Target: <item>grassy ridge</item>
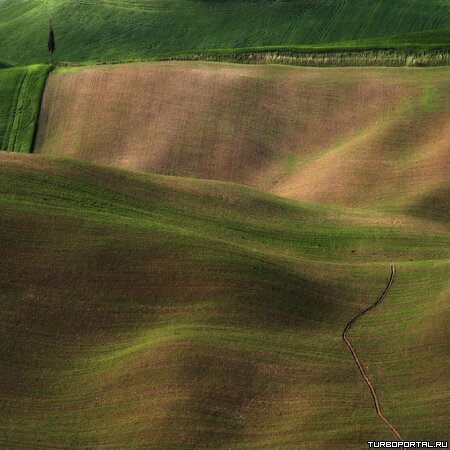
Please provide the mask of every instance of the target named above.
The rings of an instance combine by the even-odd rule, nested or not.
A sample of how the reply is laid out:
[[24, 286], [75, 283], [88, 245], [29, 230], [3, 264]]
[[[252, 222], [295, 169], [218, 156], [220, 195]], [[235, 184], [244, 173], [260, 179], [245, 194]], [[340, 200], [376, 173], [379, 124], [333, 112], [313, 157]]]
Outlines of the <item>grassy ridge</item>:
[[149, 58], [171, 52], [256, 47], [331, 44], [352, 49], [360, 46], [395, 49], [404, 48], [424, 50], [447, 47], [450, 27], [449, 0], [379, 0], [368, 2], [358, 1], [301, 0], [284, 2], [254, 1], [136, 0], [132, 2], [121, 0], [99, 0], [95, 2], [65, 0], [55, 1], [30, 0], [26, 2], [6, 0], [0, 2], [0, 38], [3, 43], [0, 58], [22, 64], [47, 61], [45, 45], [49, 12], [53, 15], [57, 40], [57, 58], [61, 61], [103, 61]]
[[[288, 197], [354, 206], [374, 206], [431, 215], [438, 204], [429, 199], [442, 197], [448, 186], [450, 126], [450, 72], [444, 68], [425, 69], [361, 69], [347, 68], [319, 69], [192, 62], [161, 62], [154, 63], [58, 69], [49, 79], [44, 100], [36, 148], [37, 153], [65, 156], [142, 171], [238, 182], [251, 185]], [[445, 215], [441, 201], [438, 209]]]
[[[340, 337], [344, 324], [363, 306], [374, 299], [386, 281], [389, 261], [398, 261], [401, 268], [397, 289], [401, 296], [394, 305], [397, 322], [419, 324], [414, 330], [405, 327], [397, 345], [407, 369], [392, 365], [391, 334], [377, 336], [377, 382], [386, 390], [385, 361], [390, 390], [410, 393], [399, 411], [395, 398], [383, 395], [383, 404], [407, 439], [437, 438], [447, 429], [441, 419], [448, 388], [448, 371], [441, 357], [450, 336], [417, 313], [422, 293], [432, 286], [426, 298], [429, 315], [441, 315], [449, 309], [441, 298], [448, 274], [449, 236], [420, 221], [412, 227], [362, 224], [358, 211], [288, 201], [233, 184], [134, 174], [75, 162], [4, 153], [0, 157], [0, 233], [2, 309], [0, 315], [0, 447], [5, 448], [258, 448], [358, 448], [367, 440], [391, 438], [374, 413], [370, 396]], [[429, 367], [439, 371], [439, 378], [420, 383], [412, 391], [410, 380], [422, 372], [424, 361], [415, 358], [414, 349], [421, 349]], [[432, 278], [414, 278], [420, 269], [433, 270]], [[383, 312], [375, 326], [391, 323], [392, 317]], [[417, 308], [402, 307], [402, 298], [408, 298]], [[416, 341], [427, 338], [427, 347], [420, 347]], [[428, 402], [430, 389], [436, 402]], [[355, 346], [364, 344], [359, 335]], [[383, 217], [376, 213], [374, 223]], [[413, 288], [421, 286], [416, 297]]]
[[19, 152], [30, 152], [32, 148], [39, 112], [42, 94], [47, 76], [49, 72], [49, 67], [42, 65], [5, 69], [0, 72], [0, 149], [3, 150]]

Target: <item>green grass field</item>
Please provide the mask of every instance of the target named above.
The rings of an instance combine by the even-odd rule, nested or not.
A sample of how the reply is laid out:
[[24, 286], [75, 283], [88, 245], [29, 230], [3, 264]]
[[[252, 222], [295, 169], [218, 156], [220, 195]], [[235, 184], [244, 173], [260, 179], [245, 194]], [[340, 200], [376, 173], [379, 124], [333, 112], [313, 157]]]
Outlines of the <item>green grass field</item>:
[[337, 449], [364, 448], [368, 439], [391, 439], [389, 431], [376, 417], [368, 390], [340, 337], [346, 322], [378, 296], [388, 279], [390, 262], [397, 264], [398, 276], [392, 292], [378, 309], [349, 333], [374, 378], [386, 413], [407, 440], [445, 438], [449, 408], [448, 325], [448, 279], [450, 264], [450, 234], [443, 222], [424, 219], [394, 225], [395, 215], [286, 200], [234, 184], [126, 172], [68, 160], [4, 153], [0, 155], [0, 236], [2, 309], [0, 315], [0, 447], [9, 449], [53, 448], [174, 449], [199, 448], [254, 449], [297, 448]]
[[[406, 441], [448, 440], [450, 409], [450, 67], [450, 56], [450, 0], [0, 0], [0, 151], [0, 206], [0, 449], [11, 450], [346, 450], [367, 448], [367, 441], [396, 439], [377, 414], [363, 371], [370, 378], [385, 416]], [[355, 322], [347, 335], [362, 360], [361, 373], [341, 335], [348, 322], [378, 299], [395, 265], [395, 280], [380, 304]], [[55, 71], [48, 63], [47, 41], [49, 17], [56, 35]]]
[[248, 0], [98, 0], [92, 1], [56, 0], [1, 0], [0, 5], [0, 39], [2, 43], [0, 59], [21, 65], [47, 62], [46, 46], [48, 16], [52, 13], [57, 42], [57, 61], [103, 61], [137, 59], [147, 59], [173, 52], [188, 51], [194, 52], [213, 49], [231, 49], [249, 47], [293, 46], [306, 45], [306, 52], [326, 44], [331, 48], [341, 47], [345, 50], [358, 48], [426, 50], [448, 48], [450, 33], [449, 0], [319, 0], [292, 0], [288, 1]]
[[0, 71], [0, 149], [3, 150], [19, 152], [30, 152], [34, 141], [42, 94], [46, 79], [49, 72], [49, 67], [42, 65], [5, 69]]

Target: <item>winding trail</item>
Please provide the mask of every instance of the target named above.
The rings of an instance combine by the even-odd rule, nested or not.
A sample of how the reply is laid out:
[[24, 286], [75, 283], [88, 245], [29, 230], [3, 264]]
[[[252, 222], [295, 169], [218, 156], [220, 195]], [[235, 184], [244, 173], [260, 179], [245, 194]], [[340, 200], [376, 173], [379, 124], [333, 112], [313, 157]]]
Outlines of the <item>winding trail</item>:
[[346, 325], [342, 334], [342, 337], [345, 343], [349, 348], [361, 374], [369, 388], [373, 399], [377, 415], [389, 428], [392, 432], [399, 440], [404, 440], [396, 429], [382, 413], [379, 399], [370, 379], [369, 378], [355, 349], [348, 338], [347, 334], [354, 323], [365, 314], [377, 306], [385, 298], [394, 281], [396, 270], [395, 266], [392, 264], [390, 268], [391, 272], [389, 280], [385, 288], [378, 298], [374, 303], [358, 314]]

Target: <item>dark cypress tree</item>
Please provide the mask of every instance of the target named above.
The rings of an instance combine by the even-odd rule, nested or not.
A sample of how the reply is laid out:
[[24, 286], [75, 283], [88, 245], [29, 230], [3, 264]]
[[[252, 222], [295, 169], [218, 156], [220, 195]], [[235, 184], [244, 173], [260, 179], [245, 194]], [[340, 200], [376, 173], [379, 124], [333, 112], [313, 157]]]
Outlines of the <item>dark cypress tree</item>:
[[49, 19], [48, 39], [48, 49], [50, 56], [50, 63], [53, 64], [53, 52], [54, 52], [56, 48], [54, 31], [52, 21], [53, 20]]

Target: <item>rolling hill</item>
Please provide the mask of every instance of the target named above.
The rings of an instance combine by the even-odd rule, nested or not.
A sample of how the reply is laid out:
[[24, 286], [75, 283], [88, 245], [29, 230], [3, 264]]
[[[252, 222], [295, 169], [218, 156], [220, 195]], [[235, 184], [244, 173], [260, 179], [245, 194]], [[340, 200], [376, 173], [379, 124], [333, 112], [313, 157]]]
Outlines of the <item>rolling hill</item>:
[[[450, 63], [450, 0], [0, 0], [0, 151], [0, 196], [0, 449], [240, 450], [361, 449], [372, 440], [414, 440], [445, 440], [450, 416], [450, 103], [450, 71], [448, 67]], [[56, 34], [56, 67], [46, 65], [49, 17]], [[378, 399], [391, 429], [377, 415], [373, 399]], [[324, 69], [292, 66], [329, 66]]]
[[35, 151], [42, 154], [66, 156], [128, 169], [174, 175], [230, 181], [246, 184], [290, 198], [406, 212], [448, 220], [445, 195], [449, 188], [450, 158], [450, 73], [446, 68], [427, 69], [345, 68], [321, 69], [183, 62], [163, 62], [64, 69], [59, 69], [50, 76], [45, 93]]
[[0, 58], [21, 65], [47, 62], [46, 45], [48, 17], [52, 14], [57, 40], [57, 60], [62, 61], [102, 61], [138, 59], [147, 59], [173, 52], [263, 47], [307, 45], [310, 51], [325, 44], [331, 48], [340, 47], [344, 50], [358, 48], [423, 50], [449, 48], [450, 26], [450, 0], [290, 0], [286, 1], [254, 0], [99, 0], [92, 1], [67, 0], [1, 0], [0, 5], [0, 39], [2, 43]]
[[391, 439], [388, 429], [376, 418], [368, 390], [341, 339], [344, 324], [379, 295], [389, 276], [389, 263], [396, 263], [398, 275], [390, 293], [373, 315], [366, 316], [351, 332], [351, 337], [372, 373], [385, 410], [405, 439], [440, 439], [446, 431], [449, 406], [448, 325], [448, 288], [450, 235], [440, 223], [383, 213], [287, 200], [231, 183], [142, 174], [35, 155], [0, 153], [0, 238], [2, 307], [0, 311], [0, 447], [20, 449], [43, 448], [219, 448], [314, 448], [355, 449], [374, 439]]

